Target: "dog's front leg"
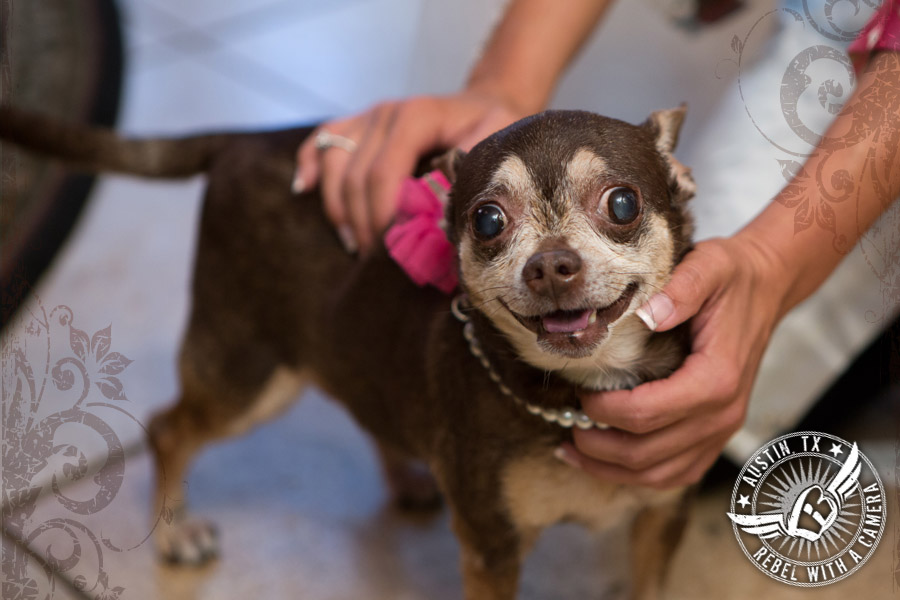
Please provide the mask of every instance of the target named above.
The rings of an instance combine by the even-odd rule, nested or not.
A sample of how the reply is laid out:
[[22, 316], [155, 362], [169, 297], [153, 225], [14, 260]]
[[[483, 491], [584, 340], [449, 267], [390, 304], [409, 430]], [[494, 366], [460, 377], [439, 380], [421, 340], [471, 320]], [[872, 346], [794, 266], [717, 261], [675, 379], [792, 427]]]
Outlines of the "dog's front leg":
[[454, 514], [454, 527], [461, 546], [461, 567], [465, 600], [513, 600], [516, 595], [521, 563], [518, 540], [516, 536], [497, 531], [490, 533], [486, 531], [476, 531], [470, 523], [463, 524], [458, 516]]
[[[513, 600], [516, 595], [523, 551], [528, 547], [533, 536], [518, 531], [503, 508], [497, 490], [484, 489], [482, 494], [473, 489], [478, 482], [470, 482], [463, 491], [444, 485], [446, 499], [451, 511], [453, 529], [460, 544], [464, 597], [468, 600]], [[484, 484], [484, 479], [479, 477], [480, 482]]]
[[667, 504], [647, 507], [638, 513], [632, 527], [631, 538], [631, 561], [632, 583], [631, 597], [635, 600], [655, 600], [663, 597], [664, 584], [669, 567], [685, 528], [693, 492], [686, 492]]

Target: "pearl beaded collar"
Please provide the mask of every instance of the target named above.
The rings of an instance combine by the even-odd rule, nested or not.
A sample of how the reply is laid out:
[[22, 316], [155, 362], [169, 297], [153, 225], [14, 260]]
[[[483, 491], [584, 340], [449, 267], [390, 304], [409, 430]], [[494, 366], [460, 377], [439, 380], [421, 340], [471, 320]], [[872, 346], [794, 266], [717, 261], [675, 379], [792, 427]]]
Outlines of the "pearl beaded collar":
[[530, 414], [540, 417], [550, 423], [555, 423], [564, 428], [576, 427], [585, 430], [593, 428], [604, 430], [609, 428], [607, 424], [594, 421], [582, 411], [572, 408], [555, 409], [545, 408], [529, 403], [515, 395], [509, 387], [504, 384], [501, 378], [483, 351], [479, 341], [474, 333], [474, 327], [469, 317], [462, 312], [461, 304], [464, 299], [463, 295], [458, 295], [451, 301], [451, 310], [456, 319], [463, 323], [463, 336], [467, 340], [470, 351], [487, 371], [490, 378], [504, 395], [509, 397], [517, 404], [524, 407]]

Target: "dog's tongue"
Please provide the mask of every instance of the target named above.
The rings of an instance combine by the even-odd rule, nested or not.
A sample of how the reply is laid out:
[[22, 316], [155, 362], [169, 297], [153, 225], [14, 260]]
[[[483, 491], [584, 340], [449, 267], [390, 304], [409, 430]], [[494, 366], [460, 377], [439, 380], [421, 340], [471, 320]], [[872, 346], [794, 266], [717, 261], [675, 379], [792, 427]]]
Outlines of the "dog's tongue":
[[560, 311], [547, 315], [542, 318], [542, 323], [544, 328], [548, 333], [563, 332], [574, 332], [583, 330], [587, 328], [591, 314], [594, 311], [589, 309], [581, 312], [573, 311]]

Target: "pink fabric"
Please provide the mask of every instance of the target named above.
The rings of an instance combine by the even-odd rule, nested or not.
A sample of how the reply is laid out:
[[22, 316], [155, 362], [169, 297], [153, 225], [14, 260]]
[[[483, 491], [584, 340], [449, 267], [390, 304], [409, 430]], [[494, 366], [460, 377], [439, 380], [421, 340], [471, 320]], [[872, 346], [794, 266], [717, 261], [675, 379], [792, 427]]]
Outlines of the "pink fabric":
[[441, 171], [434, 171], [418, 179], [408, 178], [402, 185], [395, 223], [385, 233], [385, 244], [391, 257], [403, 268], [414, 282], [420, 286], [431, 285], [448, 295], [456, 288], [458, 283], [455, 250], [441, 226], [444, 215], [445, 201], [450, 184]]
[[900, 0], [884, 0], [883, 5], [862, 31], [855, 41], [848, 48], [848, 52], [854, 59], [855, 66], [858, 70], [863, 66], [868, 55], [877, 51], [889, 51], [900, 52]]

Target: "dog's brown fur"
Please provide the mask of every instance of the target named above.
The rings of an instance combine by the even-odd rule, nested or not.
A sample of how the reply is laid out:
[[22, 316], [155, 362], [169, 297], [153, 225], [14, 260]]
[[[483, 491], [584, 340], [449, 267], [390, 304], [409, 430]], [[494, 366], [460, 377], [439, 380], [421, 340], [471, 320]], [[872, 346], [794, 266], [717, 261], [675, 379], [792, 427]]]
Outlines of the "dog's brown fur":
[[[157, 506], [175, 504], [177, 518], [160, 533], [161, 550], [172, 559], [198, 563], [214, 552], [210, 527], [186, 517], [181, 486], [190, 458], [203, 444], [238, 432], [280, 410], [310, 380], [341, 401], [377, 440], [388, 476], [401, 498], [414, 505], [434, 501], [433, 492], [404, 468], [414, 458], [427, 462], [449, 506], [461, 547], [465, 594], [470, 599], [511, 599], [515, 595], [522, 557], [543, 527], [562, 519], [576, 519], [598, 528], [613, 519], [633, 518], [634, 596], [655, 598], [683, 524], [682, 490], [664, 492], [602, 483], [553, 459], [552, 450], [571, 437], [570, 431], [535, 417], [501, 393], [471, 352], [449, 310], [449, 299], [433, 289], [416, 287], [381, 247], [361, 261], [345, 253], [324, 215], [316, 189], [294, 197], [289, 191], [296, 149], [310, 128], [261, 133], [204, 136], [174, 140], [124, 141], [107, 132], [71, 127], [7, 108], [0, 110], [0, 137], [95, 170], [112, 170], [154, 177], [178, 177], [206, 171], [209, 181], [202, 214], [192, 289], [192, 309], [179, 360], [181, 394], [175, 405], [153, 419], [150, 431], [158, 472]], [[663, 217], [674, 239], [673, 255], [659, 260], [668, 269], [690, 246], [690, 224], [683, 203], [692, 194], [689, 178], [670, 157], [683, 113], [670, 110], [638, 127], [580, 112], [548, 113], [519, 123], [493, 136], [452, 165], [457, 172], [448, 214], [450, 239], [458, 245], [470, 235], [470, 213], [504, 156], [520, 156], [548, 199], [561, 175], [556, 169], [582, 147], [606, 158], [617, 175], [641, 190], [646, 212]], [[509, 339], [482, 308], [471, 312], [476, 334], [496, 370], [517, 396], [544, 407], [577, 407], [574, 383], [521, 361]], [[684, 353], [684, 337], [678, 332], [647, 337], [625, 380], [633, 382], [663, 377], [676, 368]], [[636, 244], [642, 232], [609, 231], [617, 243]], [[479, 260], [490, 261], [491, 249], [481, 249]], [[463, 277], [462, 290], [478, 295]]]

